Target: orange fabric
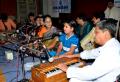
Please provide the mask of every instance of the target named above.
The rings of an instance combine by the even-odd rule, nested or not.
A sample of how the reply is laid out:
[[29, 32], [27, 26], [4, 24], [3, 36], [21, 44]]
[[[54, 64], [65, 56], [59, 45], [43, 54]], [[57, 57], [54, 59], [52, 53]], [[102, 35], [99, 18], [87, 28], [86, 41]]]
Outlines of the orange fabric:
[[5, 31], [5, 28], [3, 23], [1, 19], [0, 21], [0, 31]]
[[39, 38], [40, 37], [43, 37], [43, 34], [47, 32], [47, 30], [45, 26], [42, 26], [38, 33]]
[[14, 23], [12, 19], [8, 19], [6, 23], [5, 21], [5, 24], [10, 32], [11, 29], [12, 31], [12, 28], [16, 28], [16, 24]]
[[6, 79], [4, 74], [2, 74], [2, 70], [0, 68], [0, 82], [6, 82]]
[[1, 31], [5, 31], [5, 27], [4, 24], [6, 25], [8, 31], [12, 31], [11, 30], [16, 28], [16, 25], [12, 19], [8, 18], [9, 19], [5, 22], [4, 23], [3, 25], [3, 23], [0, 19], [0, 29]]

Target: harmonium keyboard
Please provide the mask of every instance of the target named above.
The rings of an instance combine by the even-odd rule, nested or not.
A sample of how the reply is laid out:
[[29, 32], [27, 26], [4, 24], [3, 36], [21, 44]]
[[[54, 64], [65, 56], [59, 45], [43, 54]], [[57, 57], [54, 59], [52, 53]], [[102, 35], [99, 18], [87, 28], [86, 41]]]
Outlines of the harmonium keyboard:
[[52, 62], [47, 63], [43, 63], [37, 66], [34, 66], [31, 71], [33, 72], [31, 72], [32, 76], [31, 74], [32, 78], [31, 77], [32, 81], [33, 82], [68, 82], [68, 80], [66, 76], [66, 73], [56, 67], [58, 64], [63, 63], [67, 64], [67, 66], [72, 66], [83, 67], [85, 65], [84, 61], [79, 60], [81, 59], [75, 58], [59, 58], [61, 59], [57, 59]]

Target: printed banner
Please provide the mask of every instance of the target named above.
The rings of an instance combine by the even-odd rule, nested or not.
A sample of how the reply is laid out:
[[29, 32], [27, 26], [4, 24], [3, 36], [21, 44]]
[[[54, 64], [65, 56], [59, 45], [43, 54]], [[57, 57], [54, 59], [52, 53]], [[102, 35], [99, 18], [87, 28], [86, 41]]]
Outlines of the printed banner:
[[53, 17], [59, 17], [59, 13], [71, 13], [71, 0], [43, 0], [43, 13], [44, 15], [47, 14], [51, 15]]
[[71, 13], [71, 0], [52, 0], [53, 5], [52, 6], [53, 13], [57, 12], [62, 13]]

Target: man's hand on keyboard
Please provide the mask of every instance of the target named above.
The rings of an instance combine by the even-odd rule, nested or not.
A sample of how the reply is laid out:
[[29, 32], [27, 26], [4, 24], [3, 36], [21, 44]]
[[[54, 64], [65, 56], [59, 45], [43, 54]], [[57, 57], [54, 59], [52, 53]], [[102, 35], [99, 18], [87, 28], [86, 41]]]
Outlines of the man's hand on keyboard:
[[62, 55], [58, 57], [60, 58], [65, 57], [70, 58], [74, 58], [74, 55]]
[[61, 69], [62, 71], [66, 72], [68, 68], [66, 64], [62, 63], [63, 64], [58, 64], [57, 68]]

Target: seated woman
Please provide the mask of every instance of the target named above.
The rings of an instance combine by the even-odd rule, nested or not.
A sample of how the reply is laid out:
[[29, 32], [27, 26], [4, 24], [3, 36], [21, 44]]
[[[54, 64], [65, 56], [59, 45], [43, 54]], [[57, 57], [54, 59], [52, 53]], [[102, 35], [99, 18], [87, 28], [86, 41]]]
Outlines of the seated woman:
[[43, 20], [44, 22], [44, 26], [43, 24], [38, 33], [38, 37], [42, 38], [43, 40], [44, 45], [49, 49], [51, 49], [56, 45], [57, 41], [56, 42], [56, 37], [53, 37], [53, 35], [57, 33], [57, 28], [56, 27], [52, 25], [52, 19], [50, 15], [45, 15]]
[[51, 51], [49, 52], [50, 56], [63, 55], [64, 54], [65, 55], [69, 55], [74, 54], [79, 52], [78, 47], [79, 40], [77, 36], [76, 37], [74, 30], [75, 32], [74, 27], [75, 29], [76, 25], [75, 21], [71, 20], [66, 20], [68, 21], [64, 22], [64, 33], [59, 37], [59, 41], [60, 41], [59, 45], [57, 49], [57, 51]]
[[53, 34], [57, 32], [56, 26], [55, 28], [52, 24], [52, 19], [50, 15], [45, 15], [44, 20], [43, 18], [44, 24], [43, 28], [42, 26], [38, 33], [38, 36], [42, 38], [48, 38], [52, 36]]
[[76, 21], [78, 25], [78, 28], [77, 26], [76, 31], [80, 41], [90, 32], [93, 27], [92, 25], [88, 20], [86, 15], [84, 14], [79, 14], [81, 15], [77, 16]]

